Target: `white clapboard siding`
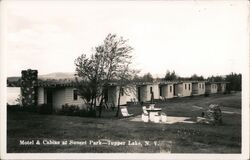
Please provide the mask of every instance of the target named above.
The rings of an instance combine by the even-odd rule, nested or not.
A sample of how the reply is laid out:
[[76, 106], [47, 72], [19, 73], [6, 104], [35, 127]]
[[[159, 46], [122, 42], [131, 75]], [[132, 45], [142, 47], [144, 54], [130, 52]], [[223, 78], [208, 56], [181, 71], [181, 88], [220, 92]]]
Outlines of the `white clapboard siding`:
[[182, 94], [181, 92], [182, 97], [190, 96], [192, 92], [192, 83], [186, 82], [181, 84], [183, 85], [182, 88]]
[[38, 105], [40, 104], [44, 104], [45, 102], [45, 97], [44, 88], [43, 87], [39, 87], [37, 90], [37, 95], [38, 93], [37, 97], [37, 101]]
[[133, 89], [127, 91], [129, 92], [126, 92], [126, 95], [124, 92], [123, 97], [121, 94], [120, 101], [120, 105], [124, 105], [128, 103], [127, 102], [131, 101], [131, 99], [136, 99], [134, 100], [139, 101], [137, 99], [136, 86], [134, 86]]
[[211, 84], [211, 93], [217, 93], [217, 88], [218, 90], [217, 84]]
[[174, 85], [173, 84], [169, 84], [169, 86], [168, 84], [166, 90], [167, 88], [167, 96], [166, 94], [165, 98], [173, 98], [174, 96], [174, 91], [173, 93], [174, 89]]
[[53, 94], [53, 105], [54, 109], [58, 110], [61, 109], [63, 104], [65, 104], [65, 98], [64, 100], [65, 94], [65, 89], [58, 89], [54, 91]]
[[[158, 84], [154, 84], [150, 87], [152, 87], [154, 95], [154, 99], [159, 99], [160, 98], [159, 91], [159, 85]], [[151, 93], [150, 95], [150, 101], [151, 99]]]
[[198, 94], [200, 95], [205, 94], [205, 82], [202, 82], [198, 83]]
[[145, 102], [149, 100], [150, 98], [148, 95], [147, 86], [146, 85], [144, 86], [140, 86], [140, 92], [141, 96], [140, 97], [140, 101], [141, 101]]
[[67, 87], [69, 88], [65, 88], [65, 102], [63, 103], [66, 103], [70, 105], [77, 105], [81, 108], [85, 107], [86, 106], [84, 101], [78, 94], [77, 100], [74, 100], [73, 97], [73, 91], [76, 89], [72, 87]]

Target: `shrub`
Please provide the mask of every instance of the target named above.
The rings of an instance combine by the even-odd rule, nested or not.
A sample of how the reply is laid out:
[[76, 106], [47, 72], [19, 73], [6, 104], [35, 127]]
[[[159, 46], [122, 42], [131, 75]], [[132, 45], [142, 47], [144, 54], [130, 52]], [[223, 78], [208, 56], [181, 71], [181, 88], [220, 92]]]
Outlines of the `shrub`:
[[209, 121], [213, 124], [222, 124], [222, 113], [219, 105], [217, 104], [210, 104], [207, 111], [206, 112], [206, 116]]
[[79, 110], [79, 116], [84, 117], [96, 117], [96, 113], [95, 110], [88, 110], [83, 109]]
[[209, 96], [209, 93], [205, 93], [204, 96], [207, 97]]
[[7, 112], [10, 111], [21, 111], [22, 109], [23, 108], [19, 105], [9, 105], [7, 102]]
[[7, 104], [7, 111], [15, 111], [28, 112], [32, 112], [42, 114], [51, 114], [53, 112], [52, 107], [52, 105], [48, 104], [34, 105], [36, 106], [32, 105], [26, 106], [15, 105], [11, 105]]
[[69, 116], [74, 116], [89, 117], [95, 117], [96, 113], [95, 110], [81, 109], [80, 109], [78, 105], [72, 105], [64, 104], [63, 106], [62, 104], [62, 108], [59, 112], [59, 114]]
[[[40, 104], [42, 105], [38, 105], [36, 111], [37, 112], [40, 114], [52, 114], [53, 112], [53, 108], [51, 104]], [[34, 108], [36, 108], [35, 106]]]

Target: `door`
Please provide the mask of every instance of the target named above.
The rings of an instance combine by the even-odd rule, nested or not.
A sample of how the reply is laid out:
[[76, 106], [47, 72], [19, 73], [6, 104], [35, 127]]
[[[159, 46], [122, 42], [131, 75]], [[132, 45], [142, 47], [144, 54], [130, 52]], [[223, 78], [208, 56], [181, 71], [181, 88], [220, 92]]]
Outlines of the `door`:
[[47, 104], [52, 105], [53, 103], [53, 97], [52, 90], [51, 89], [47, 89]]
[[141, 100], [140, 87], [137, 87], [137, 92], [138, 98], [138, 102], [142, 101]]
[[53, 93], [52, 89], [48, 89], [47, 92], [47, 105], [45, 111], [47, 113], [52, 113], [53, 109]]

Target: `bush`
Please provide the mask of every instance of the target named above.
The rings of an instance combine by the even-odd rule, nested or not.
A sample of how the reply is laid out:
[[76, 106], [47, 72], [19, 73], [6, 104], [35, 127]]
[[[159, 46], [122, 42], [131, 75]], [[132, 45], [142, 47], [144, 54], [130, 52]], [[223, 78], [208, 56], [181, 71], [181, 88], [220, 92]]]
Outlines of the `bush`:
[[87, 110], [81, 109], [80, 111], [79, 109], [79, 114], [80, 112], [79, 116], [84, 117], [96, 117], [96, 111], [94, 110]]
[[19, 105], [9, 105], [7, 102], [7, 112], [10, 111], [21, 111], [22, 109], [23, 108]]
[[209, 96], [209, 93], [205, 93], [204, 96], [207, 97]]
[[38, 105], [36, 111], [37, 112], [40, 114], [52, 114], [53, 112], [53, 108], [51, 104], [40, 104], [42, 105]]
[[206, 118], [213, 124], [222, 124], [222, 113], [219, 105], [217, 104], [210, 104], [207, 111], [206, 112]]
[[64, 104], [63, 106], [62, 104], [62, 108], [59, 112], [59, 114], [69, 116], [74, 116], [89, 117], [95, 117], [96, 113], [95, 114], [95, 110], [81, 109], [80, 110], [78, 105], [72, 105]]
[[52, 105], [47, 104], [43, 104], [35, 106], [32, 105], [28, 106], [12, 105], [8, 105], [7, 103], [7, 111], [15, 111], [28, 112], [32, 112], [42, 114], [52, 114], [53, 110], [52, 109]]

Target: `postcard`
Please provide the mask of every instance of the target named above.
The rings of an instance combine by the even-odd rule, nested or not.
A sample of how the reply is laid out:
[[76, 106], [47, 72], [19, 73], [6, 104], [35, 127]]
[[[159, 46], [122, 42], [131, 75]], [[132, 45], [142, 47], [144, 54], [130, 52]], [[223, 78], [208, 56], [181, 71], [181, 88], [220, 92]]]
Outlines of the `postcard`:
[[249, 159], [249, 1], [94, 1], [7, 1], [3, 0], [1, 4], [1, 130], [1, 159]]

